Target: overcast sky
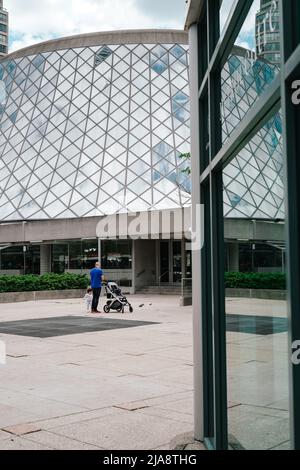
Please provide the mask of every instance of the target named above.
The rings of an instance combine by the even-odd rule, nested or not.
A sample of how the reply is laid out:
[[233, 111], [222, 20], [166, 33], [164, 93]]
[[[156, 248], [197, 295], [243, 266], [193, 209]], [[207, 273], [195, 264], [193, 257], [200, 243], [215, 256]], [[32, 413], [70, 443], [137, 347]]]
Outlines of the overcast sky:
[[[186, 11], [186, 0], [4, 0], [4, 5], [10, 12], [10, 51], [48, 39], [82, 33], [124, 29], [161, 28], [183, 29]], [[255, 14], [259, 6], [259, 0], [254, 0], [254, 6], [245, 24], [244, 29], [237, 42], [242, 45], [253, 47]], [[234, 0], [224, 0], [222, 8], [221, 23], [225, 22]]]
[[4, 0], [4, 4], [10, 14], [10, 51], [44, 40], [64, 36], [82, 33], [123, 29], [158, 28], [182, 29], [184, 25], [185, 13], [185, 0]]

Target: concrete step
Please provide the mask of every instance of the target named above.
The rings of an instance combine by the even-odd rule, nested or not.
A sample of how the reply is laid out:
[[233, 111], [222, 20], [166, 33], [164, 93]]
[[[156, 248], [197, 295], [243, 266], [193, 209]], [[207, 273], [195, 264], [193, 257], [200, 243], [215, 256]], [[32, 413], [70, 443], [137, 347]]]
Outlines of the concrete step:
[[135, 289], [137, 290], [135, 291], [140, 294], [147, 294], [166, 295], [181, 295], [181, 287], [179, 286], [146, 286]]

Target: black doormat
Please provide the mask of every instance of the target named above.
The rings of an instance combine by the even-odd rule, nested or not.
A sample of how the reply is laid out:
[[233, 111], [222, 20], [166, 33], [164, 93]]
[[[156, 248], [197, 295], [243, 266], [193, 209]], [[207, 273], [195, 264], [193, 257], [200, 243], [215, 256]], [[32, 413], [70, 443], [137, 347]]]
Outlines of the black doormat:
[[6, 334], [32, 337], [45, 338], [77, 334], [101, 331], [125, 328], [153, 325], [159, 323], [130, 320], [125, 320], [97, 317], [62, 316], [61, 317], [43, 318], [23, 320], [4, 322], [0, 322], [0, 334]]
[[259, 335], [269, 335], [286, 332], [288, 331], [288, 322], [287, 318], [277, 317], [272, 317], [252, 315], [246, 315], [226, 314], [226, 330], [229, 332], [236, 332], [252, 334]]

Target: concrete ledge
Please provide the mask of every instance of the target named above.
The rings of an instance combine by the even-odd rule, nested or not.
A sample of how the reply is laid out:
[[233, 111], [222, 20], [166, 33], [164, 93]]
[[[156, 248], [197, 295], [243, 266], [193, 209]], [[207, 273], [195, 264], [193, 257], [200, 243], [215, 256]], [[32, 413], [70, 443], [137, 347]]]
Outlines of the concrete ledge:
[[63, 290], [41, 291], [18, 292], [0, 293], [0, 303], [10, 303], [21, 302], [42, 300], [61, 299], [66, 299], [79, 298], [83, 297], [85, 293], [85, 289], [72, 289], [70, 290]]
[[261, 289], [242, 289], [240, 288], [234, 289], [226, 289], [226, 297], [243, 298], [253, 298], [257, 299], [276, 300], [287, 300], [287, 291], [283, 290]]
[[[283, 301], [287, 300], [287, 291], [283, 290], [261, 289], [243, 289], [239, 288], [235, 289], [229, 288], [231, 289], [226, 289], [226, 297], [239, 298], [249, 298], [265, 300], [279, 300]], [[180, 297], [180, 306], [183, 307], [192, 305], [192, 296], [187, 296], [185, 297]]]
[[180, 305], [181, 307], [190, 306], [192, 305], [192, 296], [188, 296], [182, 297], [181, 295], [180, 300]]

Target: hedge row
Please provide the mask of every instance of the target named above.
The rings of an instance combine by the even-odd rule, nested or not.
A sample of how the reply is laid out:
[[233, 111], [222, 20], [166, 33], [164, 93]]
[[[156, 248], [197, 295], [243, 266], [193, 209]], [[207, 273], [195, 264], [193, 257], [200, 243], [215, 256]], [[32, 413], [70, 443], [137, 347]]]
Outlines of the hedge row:
[[260, 289], [286, 290], [286, 277], [285, 273], [248, 273], [234, 272], [225, 273], [225, 288], [237, 288]]
[[[9, 276], [0, 275], [0, 292], [14, 292], [37, 291], [77, 289], [85, 289], [89, 284], [89, 280], [87, 276], [67, 273], [63, 274], [54, 274], [50, 273], [39, 276], [37, 275]], [[249, 273], [231, 272], [225, 274], [225, 288], [272, 289], [277, 290], [286, 290], [286, 275], [283, 273]]]
[[89, 284], [89, 280], [86, 275], [68, 274], [70, 273], [60, 274], [56, 274], [50, 273], [39, 276], [37, 275], [26, 275], [14, 276], [0, 275], [0, 292], [14, 292], [37, 291], [65, 290], [70, 289], [85, 289]]

